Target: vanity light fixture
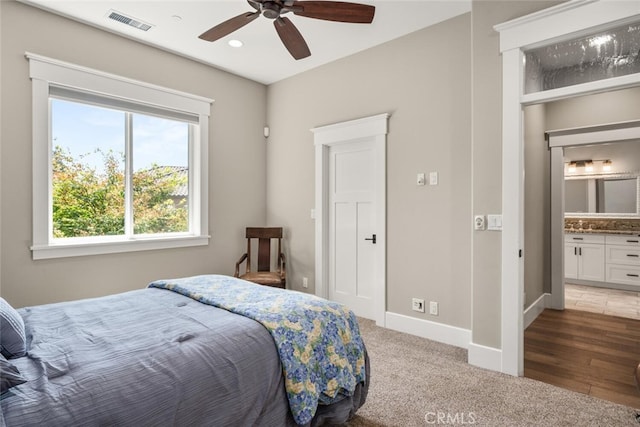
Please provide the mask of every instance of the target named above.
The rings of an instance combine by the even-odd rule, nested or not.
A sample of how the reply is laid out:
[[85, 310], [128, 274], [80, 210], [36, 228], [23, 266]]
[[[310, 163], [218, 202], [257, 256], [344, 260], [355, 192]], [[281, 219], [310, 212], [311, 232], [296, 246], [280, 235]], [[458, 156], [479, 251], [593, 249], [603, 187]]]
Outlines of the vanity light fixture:
[[589, 161], [591, 160], [585, 162], [585, 172], [593, 172], [594, 168], [593, 167], [593, 161]]
[[595, 160], [588, 159], [584, 160], [577, 160], [571, 161], [567, 163], [567, 173], [573, 174], [578, 172], [578, 168], [583, 168], [585, 173], [593, 173], [595, 169], [596, 164], [601, 165], [601, 170], [604, 172], [610, 172], [612, 169], [612, 161], [608, 159], [606, 160]]

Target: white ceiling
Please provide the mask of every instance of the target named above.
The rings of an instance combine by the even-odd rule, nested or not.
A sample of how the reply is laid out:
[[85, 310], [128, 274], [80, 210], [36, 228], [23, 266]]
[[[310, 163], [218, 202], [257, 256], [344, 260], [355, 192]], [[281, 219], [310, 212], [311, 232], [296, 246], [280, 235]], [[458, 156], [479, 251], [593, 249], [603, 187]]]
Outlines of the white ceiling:
[[[245, 12], [254, 12], [253, 8], [244, 0], [205, 0], [195, 1], [163, 0], [127, 0], [115, 1], [93, 0], [18, 0], [20, 1], [171, 52], [176, 53], [264, 84], [269, 84], [410, 33], [467, 12], [471, 9], [471, 0], [414, 0], [410, 1], [392, 0], [355, 0], [356, 2], [372, 4], [377, 8], [373, 24], [352, 24], [324, 21], [287, 14], [306, 40], [312, 53], [310, 57], [297, 61], [292, 58], [279, 39], [272, 21], [262, 16], [221, 40], [211, 43], [197, 38], [201, 33], [230, 18]], [[112, 10], [153, 26], [150, 30], [145, 32], [107, 18]], [[231, 48], [227, 42], [231, 39], [240, 39], [245, 45], [240, 48]]]

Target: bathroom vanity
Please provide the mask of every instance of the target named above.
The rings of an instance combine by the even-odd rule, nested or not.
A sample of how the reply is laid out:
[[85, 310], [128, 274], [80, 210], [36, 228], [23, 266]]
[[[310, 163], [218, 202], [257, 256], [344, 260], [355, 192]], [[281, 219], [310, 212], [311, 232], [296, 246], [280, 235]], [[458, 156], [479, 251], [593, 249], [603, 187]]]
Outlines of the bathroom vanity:
[[634, 290], [640, 290], [640, 233], [609, 231], [588, 231], [565, 233], [565, 281], [571, 283], [598, 285], [616, 288]]

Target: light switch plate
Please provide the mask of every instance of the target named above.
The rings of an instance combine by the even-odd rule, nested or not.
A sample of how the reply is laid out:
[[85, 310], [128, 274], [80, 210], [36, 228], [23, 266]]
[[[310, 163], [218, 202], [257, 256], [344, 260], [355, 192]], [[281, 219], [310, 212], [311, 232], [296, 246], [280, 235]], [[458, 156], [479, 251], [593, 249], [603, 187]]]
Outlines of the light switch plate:
[[495, 215], [487, 215], [487, 228], [488, 230], [501, 231], [502, 229], [502, 215], [497, 214]]
[[429, 175], [429, 185], [438, 185], [438, 172], [430, 172]]

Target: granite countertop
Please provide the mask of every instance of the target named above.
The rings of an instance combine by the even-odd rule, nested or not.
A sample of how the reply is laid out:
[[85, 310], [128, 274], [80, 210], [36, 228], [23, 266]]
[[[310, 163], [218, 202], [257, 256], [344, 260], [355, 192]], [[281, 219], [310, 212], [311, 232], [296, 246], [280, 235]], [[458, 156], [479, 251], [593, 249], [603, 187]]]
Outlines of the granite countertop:
[[577, 229], [565, 228], [565, 233], [578, 234], [604, 234], [627, 235], [640, 235], [640, 231], [626, 230], [613, 230], [591, 229]]

